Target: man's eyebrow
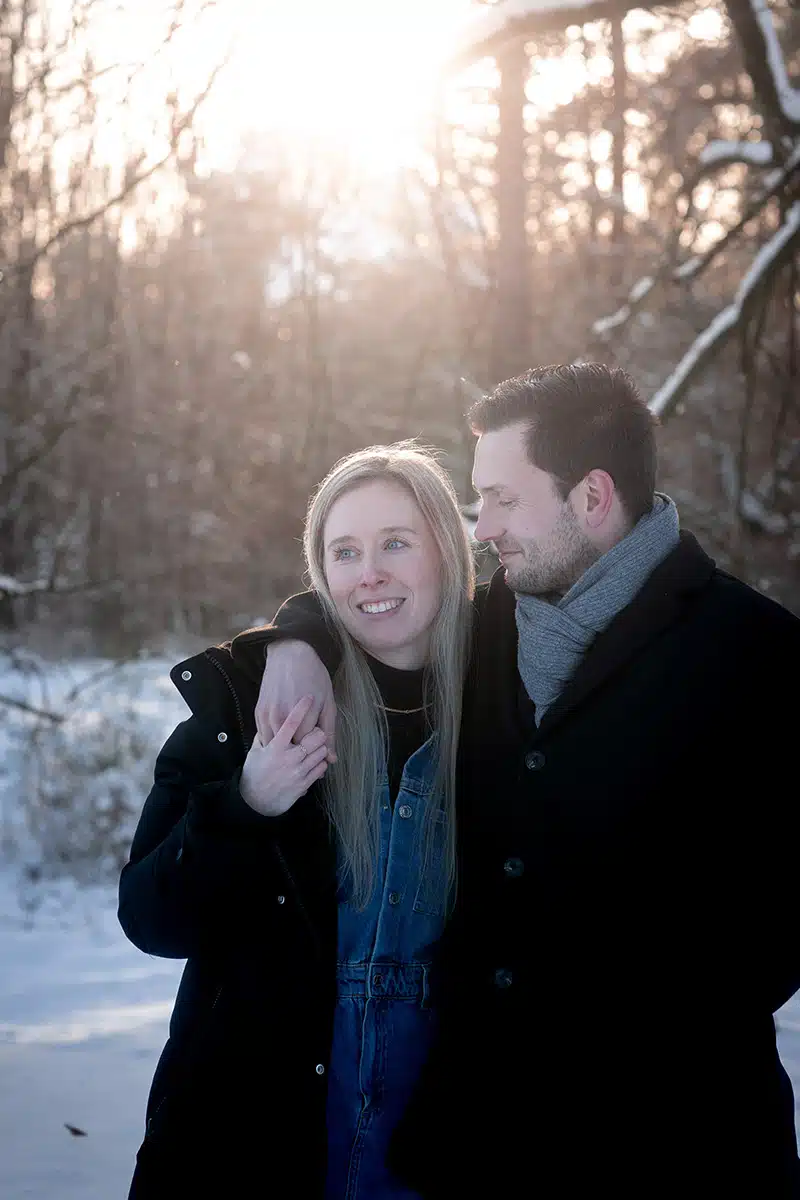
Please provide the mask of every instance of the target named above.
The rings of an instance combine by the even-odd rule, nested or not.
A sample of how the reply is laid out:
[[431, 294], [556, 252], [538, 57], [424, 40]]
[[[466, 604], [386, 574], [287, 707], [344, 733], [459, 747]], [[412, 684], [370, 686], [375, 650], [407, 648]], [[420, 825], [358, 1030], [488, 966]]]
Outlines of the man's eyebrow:
[[507, 485], [503, 484], [496, 484], [481, 488], [473, 480], [473, 487], [475, 491], [482, 495], [490, 494], [496, 494], [502, 491], [508, 491]]
[[[406, 533], [417, 536], [417, 531], [411, 527], [403, 526], [387, 526], [376, 531], [380, 534], [401, 533]], [[328, 547], [333, 547], [343, 543], [351, 542], [358, 539], [353, 535], [343, 535], [327, 543]]]

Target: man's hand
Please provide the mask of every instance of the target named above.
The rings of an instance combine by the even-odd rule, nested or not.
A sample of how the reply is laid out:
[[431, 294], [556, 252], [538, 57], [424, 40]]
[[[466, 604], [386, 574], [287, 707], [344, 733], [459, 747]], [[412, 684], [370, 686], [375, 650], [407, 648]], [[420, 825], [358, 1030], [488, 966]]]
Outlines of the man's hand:
[[305, 696], [312, 696], [312, 701], [293, 738], [297, 744], [317, 726], [325, 736], [328, 763], [336, 762], [335, 745], [336, 708], [330, 676], [318, 655], [308, 643], [294, 640], [276, 642], [269, 649], [255, 714], [256, 726], [261, 743], [266, 746], [277, 733], [296, 704]]
[[257, 734], [245, 761], [241, 776], [240, 793], [245, 802], [263, 816], [279, 816], [288, 811], [327, 770], [325, 739], [320, 729], [315, 730], [303, 738], [299, 739], [299, 728], [312, 704], [312, 698], [306, 695], [291, 711], [268, 745], [264, 745]]

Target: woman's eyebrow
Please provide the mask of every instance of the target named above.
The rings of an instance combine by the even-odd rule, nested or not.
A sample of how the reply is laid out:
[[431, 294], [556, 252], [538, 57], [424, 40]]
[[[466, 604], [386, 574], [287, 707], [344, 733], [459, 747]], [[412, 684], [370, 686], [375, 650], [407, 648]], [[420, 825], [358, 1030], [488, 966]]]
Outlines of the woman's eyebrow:
[[[375, 531], [379, 534], [400, 533], [407, 533], [416, 536], [417, 531], [411, 527], [405, 526], [388, 526]], [[327, 544], [329, 548], [336, 546], [340, 544], [360, 540], [357, 536], [348, 534], [333, 539]]]

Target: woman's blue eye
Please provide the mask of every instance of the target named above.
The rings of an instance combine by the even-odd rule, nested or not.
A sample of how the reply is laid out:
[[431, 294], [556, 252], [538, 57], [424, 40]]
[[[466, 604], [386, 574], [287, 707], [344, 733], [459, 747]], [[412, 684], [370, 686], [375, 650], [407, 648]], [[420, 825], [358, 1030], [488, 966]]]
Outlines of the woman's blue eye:
[[517, 502], [514, 498], [509, 500], [504, 500], [498, 502], [499, 507], [509, 509], [515, 507]]
[[391, 548], [396, 547], [404, 547], [408, 544], [402, 540], [398, 538], [391, 538], [387, 543], [387, 547]]
[[334, 555], [335, 560], [347, 559], [351, 556], [355, 554], [355, 552], [352, 548], [344, 547], [340, 547], [335, 550]]

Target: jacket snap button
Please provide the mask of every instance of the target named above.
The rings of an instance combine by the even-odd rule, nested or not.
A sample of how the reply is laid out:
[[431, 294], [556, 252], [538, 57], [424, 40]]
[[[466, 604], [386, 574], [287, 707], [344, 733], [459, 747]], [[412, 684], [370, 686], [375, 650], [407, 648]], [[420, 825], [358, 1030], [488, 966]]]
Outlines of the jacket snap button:
[[401, 818], [406, 819], [410, 818], [412, 814], [412, 810], [410, 806], [406, 804], [401, 804], [398, 809], [398, 813]]
[[224, 732], [220, 732], [217, 736], [217, 740], [221, 743], [225, 743], [228, 739], [228, 735]]
[[321, 1064], [317, 1064], [315, 1069], [317, 1074], [320, 1076], [324, 1075], [325, 1071], [324, 1065], [320, 1063]]
[[285, 902], [285, 896], [283, 895], [278, 895], [277, 898], [277, 903], [282, 906]]
[[545, 756], [541, 751], [535, 750], [527, 753], [525, 757], [525, 765], [530, 770], [539, 770], [545, 765]]
[[388, 897], [388, 901], [390, 905], [394, 906], [400, 903], [401, 897], [399, 893], [395, 891], [391, 891]]
[[501, 968], [495, 971], [495, 983], [498, 988], [503, 989], [507, 989], [511, 987], [513, 980], [512, 972], [509, 969]]
[[191, 680], [192, 676], [192, 672], [188, 670], [184, 670], [181, 675], [182, 681], [187, 681]]
[[506, 875], [511, 878], [518, 878], [524, 873], [524, 863], [520, 858], [510, 857], [504, 864], [504, 870]]

